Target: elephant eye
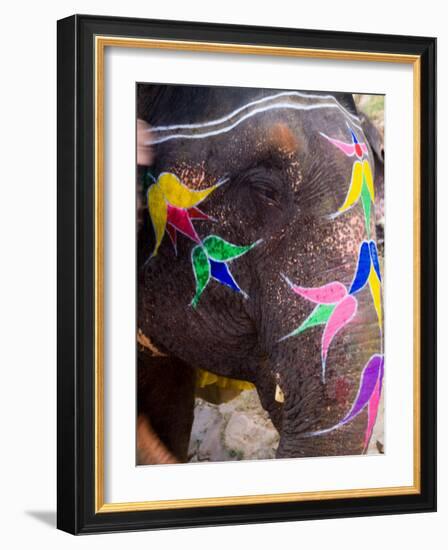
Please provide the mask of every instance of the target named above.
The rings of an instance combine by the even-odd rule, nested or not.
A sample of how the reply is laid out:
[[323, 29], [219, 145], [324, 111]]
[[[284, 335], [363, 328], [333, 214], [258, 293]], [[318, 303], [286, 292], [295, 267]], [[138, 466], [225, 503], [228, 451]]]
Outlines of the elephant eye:
[[262, 202], [265, 206], [272, 206], [281, 207], [281, 180], [275, 170], [270, 169], [268, 170], [263, 167], [257, 167], [247, 172], [241, 179], [240, 183], [245, 190], [255, 199]]
[[274, 206], [279, 206], [280, 203], [278, 190], [274, 188], [273, 182], [265, 180], [257, 180], [252, 183], [251, 187], [254, 193], [256, 193], [259, 197], [267, 202], [267, 204], [270, 204]]

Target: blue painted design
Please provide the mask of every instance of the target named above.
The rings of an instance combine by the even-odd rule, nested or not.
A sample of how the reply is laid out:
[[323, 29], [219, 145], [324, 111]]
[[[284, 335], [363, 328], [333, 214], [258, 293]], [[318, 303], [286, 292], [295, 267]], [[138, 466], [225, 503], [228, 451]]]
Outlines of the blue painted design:
[[233, 278], [230, 272], [226, 263], [213, 260], [209, 257], [209, 261], [211, 268], [211, 276], [215, 279], [222, 284], [227, 286], [238, 292], [241, 292], [241, 290]]
[[358, 262], [356, 273], [350, 289], [349, 294], [353, 294], [357, 292], [363, 288], [367, 282], [369, 276], [371, 263], [370, 248], [368, 243], [365, 240], [361, 245], [359, 253]]
[[380, 265], [379, 264], [378, 253], [377, 249], [376, 244], [374, 241], [370, 241], [369, 245], [370, 249], [370, 254], [374, 269], [380, 281], [381, 281]]
[[357, 138], [353, 130], [350, 127], [350, 131], [352, 136], [353, 142], [354, 144], [358, 144], [359, 143]]

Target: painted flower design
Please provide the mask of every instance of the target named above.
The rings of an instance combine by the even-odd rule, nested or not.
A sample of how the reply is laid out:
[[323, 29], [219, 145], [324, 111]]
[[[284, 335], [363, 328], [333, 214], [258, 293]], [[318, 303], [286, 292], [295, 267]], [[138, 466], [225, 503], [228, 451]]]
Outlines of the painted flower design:
[[368, 154], [367, 145], [363, 142], [360, 143], [353, 130], [349, 128], [352, 139], [352, 143], [347, 143], [330, 137], [321, 132], [321, 135], [340, 150], [348, 157], [356, 157], [352, 170], [351, 178], [348, 192], [343, 204], [339, 209], [336, 215], [344, 213], [357, 203], [360, 198], [364, 213], [366, 230], [368, 235], [370, 234], [371, 207], [375, 197], [373, 179], [371, 168], [367, 158]]
[[295, 293], [311, 302], [317, 305], [307, 318], [295, 330], [283, 337], [280, 341], [298, 335], [315, 326], [324, 325], [321, 347], [322, 378], [325, 382], [326, 362], [330, 346], [337, 333], [341, 331], [356, 315], [358, 304], [355, 294], [363, 289], [367, 283], [369, 284], [380, 327], [382, 322], [381, 297], [381, 278], [376, 244], [372, 241], [363, 241], [360, 246], [355, 276], [349, 290], [340, 282], [331, 282], [325, 285], [317, 287], [304, 287], [296, 285], [283, 275], [286, 281]]
[[193, 225], [192, 220], [210, 220], [209, 216], [196, 207], [224, 182], [220, 182], [204, 190], [193, 190], [185, 186], [173, 173], [161, 173], [154, 184], [149, 187], [147, 194], [148, 207], [155, 234], [155, 244], [153, 256], [157, 254], [165, 232], [167, 232], [177, 254], [177, 232], [181, 233], [193, 241], [199, 244], [201, 241]]
[[351, 157], [355, 156], [359, 159], [362, 159], [364, 155], [368, 156], [368, 149], [366, 143], [359, 141], [354, 131], [349, 127], [348, 128], [351, 134], [352, 142], [350, 143], [346, 143], [340, 140], [333, 138], [331, 138], [322, 132], [319, 133], [324, 137], [343, 152], [346, 156]]
[[284, 276], [285, 279], [295, 293], [312, 302], [317, 304], [315, 308], [299, 327], [281, 339], [281, 341], [300, 334], [308, 329], [320, 325], [324, 325], [324, 330], [322, 336], [321, 350], [322, 372], [322, 380], [325, 381], [326, 362], [329, 348], [331, 343], [339, 331], [353, 319], [357, 311], [357, 301], [355, 297], [349, 294], [347, 289], [341, 282], [332, 282], [320, 287], [308, 288], [295, 285], [288, 278]]
[[355, 276], [351, 285], [349, 293], [352, 295], [362, 290], [369, 283], [370, 289], [378, 319], [378, 323], [381, 330], [382, 324], [381, 286], [381, 275], [376, 242], [372, 241], [363, 241], [360, 246], [356, 271]]
[[329, 428], [309, 433], [307, 436], [314, 436], [323, 435], [341, 427], [348, 423], [358, 416], [363, 410], [367, 408], [367, 424], [364, 439], [364, 451], [367, 449], [376, 420], [382, 391], [384, 372], [384, 356], [375, 353], [369, 360], [363, 370], [361, 376], [358, 391], [353, 403], [348, 413], [335, 425]]
[[246, 297], [248, 296], [239, 286], [232, 275], [229, 268], [228, 263], [245, 254], [262, 241], [258, 241], [248, 246], [238, 246], [230, 243], [215, 235], [210, 235], [204, 239], [202, 244], [193, 248], [192, 253], [192, 263], [196, 284], [196, 292], [191, 304], [195, 308], [198, 304], [200, 297], [211, 279], [213, 279], [221, 284], [230, 288]]

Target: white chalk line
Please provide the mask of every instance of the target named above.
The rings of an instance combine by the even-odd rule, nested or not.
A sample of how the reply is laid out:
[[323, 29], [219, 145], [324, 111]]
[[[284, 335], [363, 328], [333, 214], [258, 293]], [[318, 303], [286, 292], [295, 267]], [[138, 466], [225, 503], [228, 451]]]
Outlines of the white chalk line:
[[[340, 110], [345, 116], [350, 118], [352, 125], [362, 131], [361, 127], [353, 121], [360, 119], [343, 108], [333, 96], [322, 96], [301, 94], [300, 92], [283, 92], [278, 94], [257, 100], [249, 103], [239, 108], [222, 118], [202, 123], [194, 124], [184, 124], [168, 126], [162, 126], [154, 127], [148, 130], [151, 134], [152, 138], [146, 142], [146, 145], [153, 145], [165, 142], [174, 139], [201, 139], [218, 135], [223, 133], [227, 133], [252, 116], [275, 109], [283, 109], [302, 110], [306, 111], [325, 108], [334, 108]], [[228, 122], [237, 115], [252, 107], [278, 99], [281, 97], [298, 97], [310, 99], [318, 98], [322, 100], [327, 99], [332, 99], [333, 103], [294, 104], [281, 102], [256, 108], [243, 115], [239, 119], [225, 127], [210, 131], [196, 134], [186, 133], [177, 133], [176, 130], [190, 130], [210, 128]], [[169, 135], [164, 135], [157, 137], [154, 135], [162, 132], [175, 132]]]

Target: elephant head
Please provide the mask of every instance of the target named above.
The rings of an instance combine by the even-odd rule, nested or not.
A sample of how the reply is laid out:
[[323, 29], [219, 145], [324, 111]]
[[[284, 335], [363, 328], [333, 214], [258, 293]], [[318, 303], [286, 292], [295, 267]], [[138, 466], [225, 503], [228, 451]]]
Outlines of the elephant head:
[[293, 457], [359, 454], [366, 448], [376, 413], [383, 375], [382, 342], [381, 277], [375, 243], [373, 153], [365, 135], [351, 95], [235, 88], [139, 85], [139, 116], [152, 125], [147, 137], [155, 155], [147, 197], [149, 209], [139, 236], [139, 327], [162, 352], [185, 363], [221, 375], [253, 382], [281, 437], [277, 457]]

